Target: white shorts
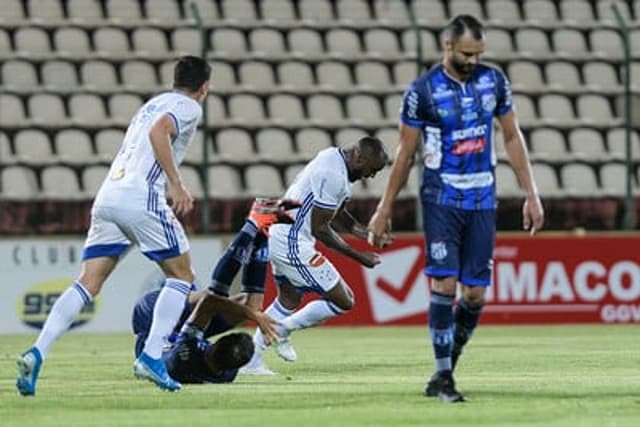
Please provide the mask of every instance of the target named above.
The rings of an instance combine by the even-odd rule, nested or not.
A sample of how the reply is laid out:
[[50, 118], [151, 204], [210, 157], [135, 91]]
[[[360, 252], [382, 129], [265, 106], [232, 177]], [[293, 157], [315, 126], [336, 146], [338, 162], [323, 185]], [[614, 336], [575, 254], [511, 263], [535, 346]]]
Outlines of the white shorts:
[[303, 250], [299, 252], [277, 253], [274, 251], [270, 251], [270, 257], [273, 275], [278, 284], [286, 283], [298, 288], [300, 292], [311, 291], [322, 294], [327, 292], [337, 285], [341, 278], [340, 274], [330, 261], [320, 253], [314, 250]]
[[158, 261], [178, 256], [189, 251], [189, 243], [182, 226], [166, 203], [160, 202], [151, 210], [122, 207], [114, 208], [115, 207], [96, 206], [92, 209], [91, 224], [84, 247], [83, 260], [104, 256], [119, 256], [133, 243], [139, 246], [143, 254], [153, 261]]

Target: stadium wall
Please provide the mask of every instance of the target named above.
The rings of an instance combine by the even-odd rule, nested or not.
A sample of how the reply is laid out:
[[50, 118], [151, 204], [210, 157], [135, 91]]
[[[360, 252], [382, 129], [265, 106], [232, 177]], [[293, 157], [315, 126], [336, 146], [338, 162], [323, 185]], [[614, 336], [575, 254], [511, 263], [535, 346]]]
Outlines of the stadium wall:
[[[494, 284], [489, 289], [489, 302], [482, 320], [483, 324], [622, 323], [640, 323], [640, 234], [568, 235], [543, 235], [532, 239], [522, 234], [503, 234], [498, 237], [495, 255]], [[79, 238], [37, 239], [0, 239], [0, 268], [3, 278], [0, 288], [0, 333], [34, 333], [40, 328], [53, 302], [79, 272], [83, 241]], [[331, 321], [330, 325], [424, 325], [427, 313], [429, 293], [426, 277], [422, 274], [424, 251], [421, 235], [403, 234], [398, 237], [392, 246], [381, 252], [383, 263], [372, 271], [327, 250], [326, 254], [341, 272], [355, 293], [356, 307], [352, 312]], [[73, 326], [78, 332], [130, 332], [130, 318], [134, 302], [147, 291], [160, 285], [163, 277], [159, 269], [136, 251], [130, 251], [109, 280], [96, 303], [86, 308]], [[213, 264], [219, 257], [230, 236], [217, 238], [196, 238], [191, 241], [194, 266], [199, 286], [206, 285]], [[270, 301], [275, 296], [275, 285], [269, 280], [265, 301]], [[352, 239], [351, 243], [364, 249], [366, 243]]]

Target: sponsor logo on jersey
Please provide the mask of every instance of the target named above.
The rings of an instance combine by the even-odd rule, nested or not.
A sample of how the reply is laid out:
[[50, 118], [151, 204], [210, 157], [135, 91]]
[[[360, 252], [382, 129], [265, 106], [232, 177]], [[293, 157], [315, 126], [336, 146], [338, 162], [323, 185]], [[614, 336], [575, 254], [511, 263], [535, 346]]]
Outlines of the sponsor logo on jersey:
[[405, 99], [405, 103], [407, 107], [407, 111], [406, 113], [408, 117], [416, 119], [417, 118], [418, 98], [418, 94], [415, 90], [410, 90], [406, 95]]
[[496, 99], [494, 95], [490, 93], [491, 94], [486, 94], [482, 95], [481, 100], [482, 105], [483, 109], [487, 112], [492, 112], [495, 110], [496, 104]]
[[486, 76], [481, 76], [475, 86], [476, 90], [492, 89], [495, 87], [495, 83], [489, 77], [485, 75]]
[[453, 90], [450, 90], [446, 84], [441, 84], [437, 86], [433, 92], [433, 98], [437, 100], [449, 97], [453, 97], [455, 94]]
[[[25, 324], [30, 327], [37, 329], [41, 329], [53, 305], [57, 299], [72, 283], [72, 279], [68, 278], [58, 278], [38, 283], [28, 289], [17, 302], [16, 309], [17, 317]], [[99, 297], [85, 305], [80, 313], [70, 326], [71, 329], [82, 325], [92, 320], [98, 311], [99, 305]]]
[[452, 154], [459, 155], [478, 153], [483, 152], [486, 146], [486, 138], [478, 138], [476, 139], [472, 139], [461, 141], [456, 142], [452, 150]]
[[437, 241], [439, 242], [432, 242], [430, 245], [430, 249], [429, 247], [431, 257], [435, 260], [441, 261], [441, 260], [445, 259], [448, 253], [447, 251], [445, 242], [441, 241]]

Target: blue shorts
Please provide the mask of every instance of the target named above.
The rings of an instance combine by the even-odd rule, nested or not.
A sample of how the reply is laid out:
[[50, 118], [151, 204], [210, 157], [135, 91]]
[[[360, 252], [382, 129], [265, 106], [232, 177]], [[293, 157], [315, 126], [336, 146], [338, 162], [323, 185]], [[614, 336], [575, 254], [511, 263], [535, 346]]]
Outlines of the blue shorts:
[[466, 210], [426, 202], [423, 206], [423, 219], [426, 247], [426, 263], [425, 274], [431, 277], [455, 277], [463, 284], [469, 286], [489, 286], [491, 281], [493, 262], [493, 250], [495, 242], [495, 231], [496, 211], [492, 209], [488, 210]]

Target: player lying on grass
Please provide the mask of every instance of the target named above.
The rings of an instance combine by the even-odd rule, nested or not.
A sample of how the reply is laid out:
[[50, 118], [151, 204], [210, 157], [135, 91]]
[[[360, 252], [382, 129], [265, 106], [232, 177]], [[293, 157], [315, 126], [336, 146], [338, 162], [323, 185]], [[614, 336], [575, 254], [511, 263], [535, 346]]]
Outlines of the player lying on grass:
[[[248, 334], [232, 334], [222, 337], [213, 345], [205, 339], [227, 331], [246, 319], [256, 321], [260, 329], [269, 336], [270, 342], [275, 339], [274, 321], [267, 315], [259, 311], [262, 306], [267, 265], [267, 245], [266, 234], [270, 225], [279, 222], [285, 223], [293, 221], [285, 210], [300, 206], [296, 202], [277, 200], [257, 200], [253, 205], [246, 223], [225, 251], [212, 272], [211, 285], [208, 289], [197, 291], [193, 287], [176, 329], [180, 334], [174, 333], [170, 340], [173, 344], [163, 355], [169, 371], [186, 383], [219, 382], [229, 382], [234, 380], [238, 368], [247, 362], [253, 353], [253, 344]], [[135, 352], [139, 355], [148, 334], [154, 308], [160, 290], [154, 290], [143, 296], [135, 306], [132, 320], [133, 330], [136, 335]], [[242, 266], [243, 270], [241, 293], [228, 299], [230, 285]]]

